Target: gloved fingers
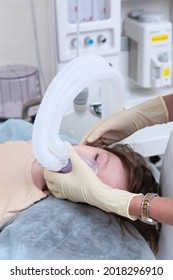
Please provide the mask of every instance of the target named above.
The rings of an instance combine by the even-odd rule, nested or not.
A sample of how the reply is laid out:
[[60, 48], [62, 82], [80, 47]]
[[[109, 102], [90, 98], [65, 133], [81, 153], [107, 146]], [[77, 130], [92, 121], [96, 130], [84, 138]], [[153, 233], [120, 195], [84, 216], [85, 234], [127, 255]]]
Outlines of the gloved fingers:
[[87, 143], [91, 143], [89, 144], [96, 142], [106, 131], [108, 126], [108, 122], [106, 126], [105, 125], [105, 120], [101, 122], [97, 125], [98, 126], [94, 128], [90, 131], [89, 132], [86, 139]]
[[89, 143], [93, 143], [97, 141], [100, 138], [106, 133], [110, 131], [112, 132], [115, 131], [119, 131], [120, 128], [118, 124], [122, 122], [118, 120], [121, 116], [121, 112], [116, 114], [115, 114], [103, 120], [101, 120], [98, 124], [97, 122], [97, 126], [93, 127], [88, 133], [86, 136], [86, 141]]
[[61, 184], [62, 178], [61, 176], [62, 174], [45, 169], [44, 170], [44, 177], [46, 181], [46, 184], [51, 193], [57, 198], [63, 199], [64, 198], [61, 191]]
[[88, 145], [89, 144], [88, 139], [89, 135], [92, 134], [96, 129], [97, 131], [97, 129], [103, 121], [104, 120], [99, 120], [87, 133], [83, 136], [79, 144], [84, 145]]
[[106, 148], [111, 145], [123, 139], [119, 137], [118, 138], [115, 132], [108, 132], [106, 133], [99, 138], [94, 142], [92, 142], [91, 146], [94, 147]]
[[[103, 120], [99, 122], [85, 135], [81, 141], [81, 143], [85, 143], [90, 144], [93, 146], [95, 146], [102, 142], [102, 144], [107, 145], [109, 145], [122, 140], [123, 139], [127, 137], [136, 131], [133, 120], [134, 120], [136, 115], [135, 114], [134, 110], [128, 109], [110, 116]], [[99, 140], [99, 142], [96, 141]]]
[[[125, 138], [124, 133], [125, 135], [124, 131], [107, 131], [94, 142], [91, 145], [91, 146], [96, 147], [106, 148], [111, 145], [116, 143], [124, 139]], [[126, 131], [126, 137], [130, 135], [130, 132], [129, 135], [126, 129]]]
[[[92, 169], [83, 161], [70, 143], [66, 142], [65, 142], [70, 154], [70, 158], [72, 165], [72, 171], [68, 173], [65, 173], [53, 172], [46, 169], [44, 171], [44, 176], [46, 180], [47, 184], [51, 181], [50, 185], [52, 189], [59, 189], [60, 193], [62, 192], [62, 188], [65, 189], [69, 188], [69, 186], [78, 185], [83, 185], [87, 183], [87, 182], [92, 186], [97, 183], [101, 181]], [[55, 187], [54, 188], [53, 183], [55, 183]]]
[[53, 172], [46, 169], [44, 171], [44, 177], [46, 181], [47, 186], [49, 190], [56, 198], [63, 199], [68, 199], [75, 202], [81, 201], [78, 198], [78, 192], [80, 192], [79, 188], [78, 190], [79, 185], [78, 180], [74, 175], [73, 177], [73, 173], [63, 173]]

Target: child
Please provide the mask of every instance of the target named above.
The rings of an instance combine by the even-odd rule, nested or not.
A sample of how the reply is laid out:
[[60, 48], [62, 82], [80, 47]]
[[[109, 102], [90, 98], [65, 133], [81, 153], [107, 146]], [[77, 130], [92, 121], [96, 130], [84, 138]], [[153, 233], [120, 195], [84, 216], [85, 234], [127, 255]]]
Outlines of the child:
[[[10, 141], [0, 145], [0, 157], [2, 161], [1, 168], [1, 172], [0, 195], [1, 199], [0, 208], [0, 224], [1, 226], [13, 218], [23, 210], [29, 207], [38, 201], [46, 197], [51, 193], [56, 197], [58, 197], [57, 193], [50, 181], [45, 174], [49, 173], [37, 161], [34, 157], [32, 151], [32, 142], [17, 141], [15, 142]], [[127, 190], [133, 193], [138, 193], [157, 192], [158, 185], [155, 181], [154, 178], [143, 157], [136, 153], [127, 145], [117, 145], [112, 148], [104, 149], [95, 147], [91, 147], [83, 145], [73, 146], [77, 154], [86, 154], [93, 158], [97, 165], [97, 175], [102, 182], [115, 189]], [[154, 244], [154, 248], [156, 248], [158, 233], [155, 228], [145, 224], [138, 220], [134, 221], [128, 221], [134, 223], [134, 224], [149, 243]], [[123, 225], [126, 218], [118, 216], [118, 219]], [[66, 176], [63, 174], [58, 174], [61, 176]]]

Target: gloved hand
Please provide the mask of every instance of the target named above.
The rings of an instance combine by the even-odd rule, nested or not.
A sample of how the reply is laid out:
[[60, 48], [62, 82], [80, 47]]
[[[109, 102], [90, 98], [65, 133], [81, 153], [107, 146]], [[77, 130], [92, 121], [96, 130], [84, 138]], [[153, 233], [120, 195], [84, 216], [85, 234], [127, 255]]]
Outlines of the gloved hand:
[[151, 126], [155, 124], [160, 124], [168, 122], [168, 111], [163, 97], [159, 97], [143, 103], [134, 107], [113, 115], [105, 119], [98, 122], [81, 140], [80, 144], [87, 144], [92, 143], [92, 146], [99, 146], [100, 144], [104, 147], [117, 142], [129, 136], [138, 130], [148, 126]]
[[46, 169], [44, 171], [44, 177], [46, 181], [48, 188], [53, 195], [58, 198], [63, 199], [67, 199], [76, 202], [88, 203], [89, 204], [97, 207], [107, 212], [112, 212], [129, 218], [134, 220], [139, 217], [130, 216], [128, 210], [131, 199], [138, 194], [136, 194], [121, 190], [117, 189], [113, 189], [109, 186], [103, 183], [97, 176], [94, 172], [78, 155], [72, 146], [68, 143], [67, 143], [70, 153], [70, 157], [72, 164], [72, 172], [64, 174], [50, 171]]

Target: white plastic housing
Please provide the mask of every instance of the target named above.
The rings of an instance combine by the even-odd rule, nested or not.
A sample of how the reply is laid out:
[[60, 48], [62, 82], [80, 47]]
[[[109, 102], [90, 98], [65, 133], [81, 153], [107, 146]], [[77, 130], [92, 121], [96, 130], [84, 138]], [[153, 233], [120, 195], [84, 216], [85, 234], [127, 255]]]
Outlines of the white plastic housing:
[[172, 82], [172, 25], [169, 21], [153, 22], [140, 22], [136, 20], [128, 17], [125, 21], [125, 30], [126, 34], [130, 39], [129, 68], [129, 73], [130, 77], [139, 85], [145, 88], [157, 88], [161, 87], [170, 86]]

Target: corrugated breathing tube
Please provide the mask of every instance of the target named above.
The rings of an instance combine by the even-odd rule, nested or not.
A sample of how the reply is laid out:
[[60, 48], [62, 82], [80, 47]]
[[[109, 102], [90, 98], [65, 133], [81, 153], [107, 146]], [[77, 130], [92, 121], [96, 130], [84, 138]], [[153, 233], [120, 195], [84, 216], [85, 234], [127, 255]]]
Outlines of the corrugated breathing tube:
[[[32, 137], [33, 153], [40, 164], [44, 167], [52, 171], [56, 171], [69, 172], [71, 167], [70, 163], [68, 150], [66, 146], [59, 136], [59, 129], [64, 115], [68, 107], [73, 100], [82, 90], [95, 82], [104, 80], [109, 82], [111, 86], [108, 92], [102, 94], [107, 95], [105, 100], [109, 100], [109, 104], [106, 104], [107, 109], [111, 114], [115, 112], [123, 110], [124, 94], [124, 83], [121, 76], [113, 67], [108, 64], [104, 58], [97, 55], [84, 55], [74, 59], [65, 65], [58, 73], [52, 81], [46, 91], [37, 113], [34, 124]], [[112, 101], [109, 95], [112, 96]], [[104, 101], [102, 106], [104, 108]]]

